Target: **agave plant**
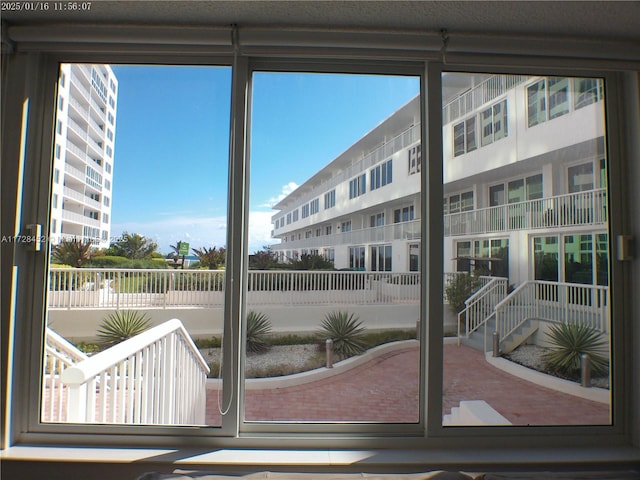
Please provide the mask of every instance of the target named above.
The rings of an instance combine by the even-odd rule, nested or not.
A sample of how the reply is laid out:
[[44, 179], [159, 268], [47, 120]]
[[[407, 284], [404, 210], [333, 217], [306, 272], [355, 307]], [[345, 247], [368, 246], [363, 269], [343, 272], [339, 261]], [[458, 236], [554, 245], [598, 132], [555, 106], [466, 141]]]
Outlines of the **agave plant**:
[[116, 311], [108, 315], [102, 322], [97, 332], [98, 342], [103, 348], [107, 348], [133, 337], [148, 329], [150, 325], [150, 318], [145, 314], [132, 310], [127, 310], [123, 311]]
[[588, 326], [579, 324], [561, 324], [552, 326], [547, 334], [550, 345], [550, 351], [543, 356], [546, 365], [550, 370], [573, 377], [579, 375], [581, 355], [586, 354], [590, 355], [592, 373], [596, 376], [606, 374], [608, 367], [608, 358], [606, 352], [606, 341], [600, 336], [600, 332]]
[[250, 311], [247, 313], [246, 324], [246, 348], [248, 352], [265, 352], [269, 347], [267, 339], [271, 332], [271, 323], [266, 315], [262, 313], [254, 311]]
[[322, 323], [319, 335], [321, 339], [333, 339], [333, 352], [342, 358], [345, 358], [362, 353], [366, 347], [364, 339], [364, 329], [358, 317], [343, 311], [328, 313]]

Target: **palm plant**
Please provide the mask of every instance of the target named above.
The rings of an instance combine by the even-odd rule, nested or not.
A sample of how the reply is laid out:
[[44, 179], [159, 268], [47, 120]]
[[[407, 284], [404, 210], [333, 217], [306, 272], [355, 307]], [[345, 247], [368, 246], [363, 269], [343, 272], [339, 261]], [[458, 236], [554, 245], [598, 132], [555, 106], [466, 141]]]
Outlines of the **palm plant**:
[[52, 246], [52, 255], [54, 262], [75, 267], [79, 267], [89, 261], [91, 257], [92, 244], [89, 242], [86, 243], [76, 239], [64, 239], [59, 244]]
[[321, 329], [318, 335], [322, 339], [332, 339], [334, 353], [340, 357], [345, 358], [362, 353], [366, 347], [364, 336], [364, 328], [358, 318], [352, 313], [341, 311], [336, 312], [331, 312], [326, 315], [321, 325]]
[[127, 310], [123, 311], [116, 311], [108, 315], [102, 322], [97, 332], [98, 342], [103, 348], [108, 348], [121, 342], [137, 335], [148, 329], [150, 325], [150, 319], [147, 314], [143, 314], [134, 310]]
[[582, 353], [590, 356], [592, 373], [597, 376], [605, 374], [608, 368], [608, 360], [606, 352], [606, 341], [601, 336], [600, 332], [593, 328], [582, 324], [561, 324], [552, 326], [547, 334], [551, 346], [549, 351], [542, 357], [548, 369], [572, 377], [577, 377], [580, 371], [580, 361]]
[[221, 266], [225, 264], [226, 252], [225, 248], [221, 247], [219, 250], [215, 247], [210, 248], [204, 247], [200, 249], [192, 248], [192, 250], [199, 260], [201, 265], [205, 266], [209, 269], [217, 269]]
[[254, 311], [249, 311], [246, 320], [246, 348], [248, 352], [265, 352], [269, 347], [267, 339], [271, 332], [271, 323], [266, 315], [262, 313]]

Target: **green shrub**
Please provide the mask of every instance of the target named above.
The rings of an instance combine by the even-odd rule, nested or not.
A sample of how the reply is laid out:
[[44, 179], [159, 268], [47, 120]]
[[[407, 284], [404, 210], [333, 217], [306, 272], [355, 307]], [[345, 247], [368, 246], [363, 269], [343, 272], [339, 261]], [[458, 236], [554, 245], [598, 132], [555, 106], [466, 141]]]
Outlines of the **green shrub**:
[[106, 255], [102, 256], [94, 256], [91, 260], [86, 266], [92, 268], [126, 268], [130, 264], [130, 260], [125, 257], [117, 256]]
[[320, 342], [331, 338], [333, 341], [333, 352], [341, 358], [345, 358], [360, 354], [365, 350], [366, 346], [364, 338], [364, 328], [358, 318], [347, 312], [332, 312], [327, 314], [321, 325], [321, 329], [318, 334]]
[[543, 359], [549, 370], [574, 378], [578, 377], [580, 373], [580, 360], [582, 354], [589, 354], [591, 361], [591, 370], [594, 376], [605, 375], [608, 369], [608, 358], [606, 352], [606, 340], [602, 338], [599, 331], [588, 326], [579, 324], [561, 324], [552, 326], [547, 334], [548, 340], [551, 345], [548, 352], [544, 354]]
[[132, 310], [125, 310], [123, 311], [116, 311], [108, 315], [102, 322], [97, 332], [98, 342], [101, 347], [108, 348], [121, 342], [137, 335], [148, 329], [150, 325], [150, 318], [145, 314]]
[[372, 348], [384, 344], [399, 341], [414, 339], [416, 338], [416, 330], [389, 330], [385, 330], [374, 332], [368, 332], [364, 334], [363, 339], [368, 348]]
[[450, 307], [456, 314], [464, 310], [466, 300], [481, 287], [482, 281], [479, 277], [466, 273], [464, 273], [455, 275], [449, 284], [445, 288], [445, 296]]
[[253, 311], [249, 311], [247, 315], [246, 324], [246, 348], [248, 352], [265, 352], [269, 347], [268, 338], [271, 332], [271, 323], [265, 314]]
[[212, 337], [208, 339], [198, 338], [200, 339], [194, 339], [194, 343], [197, 347], [201, 349], [210, 348], [221, 348], [221, 337]]

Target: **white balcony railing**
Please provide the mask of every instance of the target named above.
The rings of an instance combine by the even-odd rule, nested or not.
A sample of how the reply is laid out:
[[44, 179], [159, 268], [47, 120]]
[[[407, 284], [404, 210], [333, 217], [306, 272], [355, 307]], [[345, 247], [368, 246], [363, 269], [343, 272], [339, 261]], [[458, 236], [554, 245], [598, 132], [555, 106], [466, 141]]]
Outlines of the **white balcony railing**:
[[578, 284], [533, 280], [522, 283], [515, 291], [496, 306], [496, 329], [500, 339], [504, 339], [529, 320], [540, 320], [557, 323], [574, 323], [586, 325], [606, 334], [609, 330], [609, 289], [605, 286]]
[[[135, 308], [166, 308], [189, 307], [215, 308], [224, 306], [225, 271], [203, 270], [116, 269], [70, 268], [51, 268], [48, 295], [49, 308], [56, 309], [104, 308], [124, 309]], [[313, 305], [414, 303], [419, 303], [420, 297], [419, 273], [361, 272], [339, 271], [252, 271], [248, 275], [248, 287], [247, 302], [251, 305], [285, 305], [296, 306]]]
[[62, 216], [63, 220], [69, 221], [74, 223], [78, 223], [83, 225], [87, 225], [96, 227], [100, 227], [100, 221], [84, 215], [79, 213], [71, 212], [66, 210], [62, 210]]
[[289, 241], [272, 245], [271, 248], [276, 251], [297, 248], [313, 248], [332, 247], [338, 245], [357, 245], [369, 243], [385, 243], [400, 239], [411, 240], [420, 240], [420, 219], [412, 221], [397, 223], [376, 227], [352, 230], [347, 232], [319, 236]]
[[599, 224], [607, 223], [607, 201], [605, 188], [593, 190], [502, 205], [463, 212], [444, 215], [444, 228], [446, 236], [477, 234], [517, 230], [536, 229]]
[[142, 424], [197, 425], [205, 423], [206, 391], [206, 379], [209, 368], [181, 322], [174, 318], [63, 370], [59, 378], [67, 390], [66, 407], [66, 421], [78, 423]]
[[443, 106], [443, 126], [466, 115], [507, 92], [508, 90], [532, 77], [517, 75], [494, 75], [474, 87], [470, 90], [452, 100]]

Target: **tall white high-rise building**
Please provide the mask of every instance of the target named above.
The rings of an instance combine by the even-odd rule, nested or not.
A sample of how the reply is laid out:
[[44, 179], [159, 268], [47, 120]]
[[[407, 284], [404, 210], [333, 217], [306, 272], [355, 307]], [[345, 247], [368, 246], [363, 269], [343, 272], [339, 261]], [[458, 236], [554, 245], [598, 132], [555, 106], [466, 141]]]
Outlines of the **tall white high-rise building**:
[[64, 238], [75, 238], [84, 242], [91, 242], [101, 248], [109, 246], [111, 234], [111, 209], [118, 84], [116, 76], [108, 65], [62, 64], [60, 71], [57, 102], [57, 115], [55, 131], [53, 179], [50, 232], [52, 243], [58, 243]]

